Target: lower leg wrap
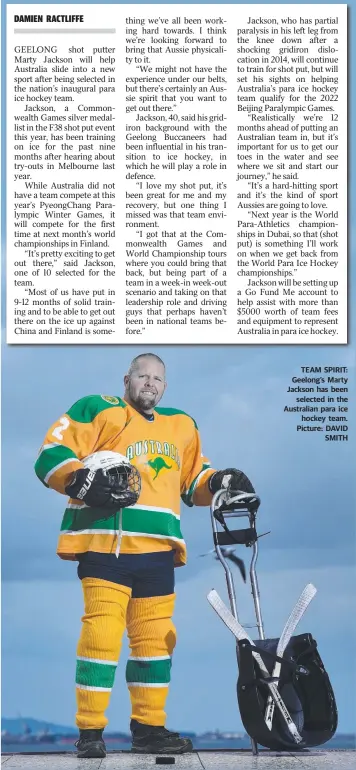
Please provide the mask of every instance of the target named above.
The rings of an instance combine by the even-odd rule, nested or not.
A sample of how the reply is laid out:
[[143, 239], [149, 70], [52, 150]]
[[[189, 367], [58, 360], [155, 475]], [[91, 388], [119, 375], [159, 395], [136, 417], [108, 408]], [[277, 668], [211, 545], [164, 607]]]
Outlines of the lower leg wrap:
[[122, 638], [126, 623], [126, 612], [131, 593], [131, 589], [125, 586], [95, 578], [83, 578], [82, 583], [84, 597], [85, 613], [82, 618], [82, 630], [77, 648], [76, 689], [77, 706], [76, 723], [80, 729], [98, 729], [103, 728], [109, 723], [104, 713], [108, 707], [121, 648]]
[[126, 679], [130, 694], [132, 709], [132, 718], [141, 723], [157, 726], [165, 725], [166, 714], [164, 710], [170, 680], [171, 658], [176, 641], [176, 634], [172, 619], [175, 597], [175, 593], [170, 595], [130, 599], [127, 614], [127, 629], [131, 652], [126, 669]]

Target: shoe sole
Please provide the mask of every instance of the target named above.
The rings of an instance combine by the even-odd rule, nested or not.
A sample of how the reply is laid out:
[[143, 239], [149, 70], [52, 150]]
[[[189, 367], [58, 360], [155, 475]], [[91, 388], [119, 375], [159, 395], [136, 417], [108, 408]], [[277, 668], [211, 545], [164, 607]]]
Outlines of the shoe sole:
[[77, 752], [77, 757], [80, 758], [105, 758], [106, 756], [106, 752], [103, 748], [99, 747], [95, 748], [93, 748], [82, 751]]

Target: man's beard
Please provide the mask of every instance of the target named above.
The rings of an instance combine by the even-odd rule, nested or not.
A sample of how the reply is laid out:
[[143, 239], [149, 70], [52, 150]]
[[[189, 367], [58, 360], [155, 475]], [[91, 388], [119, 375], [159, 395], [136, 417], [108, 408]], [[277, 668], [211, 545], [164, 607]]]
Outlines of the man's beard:
[[131, 391], [131, 388], [129, 388], [129, 393], [130, 399], [137, 409], [139, 411], [146, 411], [152, 409], [158, 403], [159, 399], [157, 394], [151, 394], [153, 395], [145, 394], [146, 395], [139, 394], [137, 398], [134, 397]]

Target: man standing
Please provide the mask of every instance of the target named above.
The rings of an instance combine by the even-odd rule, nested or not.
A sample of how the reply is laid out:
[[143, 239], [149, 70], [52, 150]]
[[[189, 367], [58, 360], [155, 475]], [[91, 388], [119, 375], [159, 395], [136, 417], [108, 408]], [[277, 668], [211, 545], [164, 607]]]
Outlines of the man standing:
[[[144, 353], [133, 360], [124, 379], [124, 397], [93, 395], [79, 400], [48, 431], [35, 466], [36, 474], [45, 485], [70, 497], [63, 519], [57, 552], [61, 558], [78, 561], [78, 575], [82, 582], [85, 609], [77, 652], [76, 683], [77, 708], [76, 723], [81, 734], [77, 743], [78, 757], [105, 757], [106, 751], [102, 733], [108, 722], [105, 713], [108, 707], [125, 628], [128, 633], [131, 654], [126, 667], [126, 678], [132, 705], [130, 728], [133, 736], [132, 750], [141, 753], [182, 753], [192, 750], [192, 741], [164, 728], [166, 717], [164, 709], [170, 680], [171, 658], [177, 638], [172, 620], [174, 605], [174, 567], [186, 564], [186, 549], [180, 526], [180, 497], [189, 506], [210, 504], [213, 495], [222, 485], [223, 476], [229, 475], [231, 488], [254, 493], [252, 485], [244, 474], [236, 469], [214, 470], [202, 453], [199, 433], [194, 420], [178, 409], [156, 407], [166, 388], [165, 365], [156, 354]], [[138, 499], [132, 491], [113, 484], [101, 469], [93, 473], [81, 462], [90, 454], [102, 450], [122, 453], [139, 472], [141, 479], [141, 491]], [[122, 524], [118, 536], [118, 515]]]

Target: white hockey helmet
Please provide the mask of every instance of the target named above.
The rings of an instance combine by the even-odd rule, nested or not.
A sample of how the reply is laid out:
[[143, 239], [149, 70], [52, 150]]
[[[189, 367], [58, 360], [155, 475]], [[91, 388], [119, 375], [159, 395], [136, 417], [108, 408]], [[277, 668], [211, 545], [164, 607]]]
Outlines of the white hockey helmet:
[[82, 459], [84, 467], [94, 471], [102, 470], [105, 475], [112, 477], [118, 482], [121, 489], [125, 490], [129, 489], [134, 492], [139, 496], [141, 489], [141, 478], [137, 468], [130, 463], [127, 457], [117, 452], [105, 451], [96, 452]]

